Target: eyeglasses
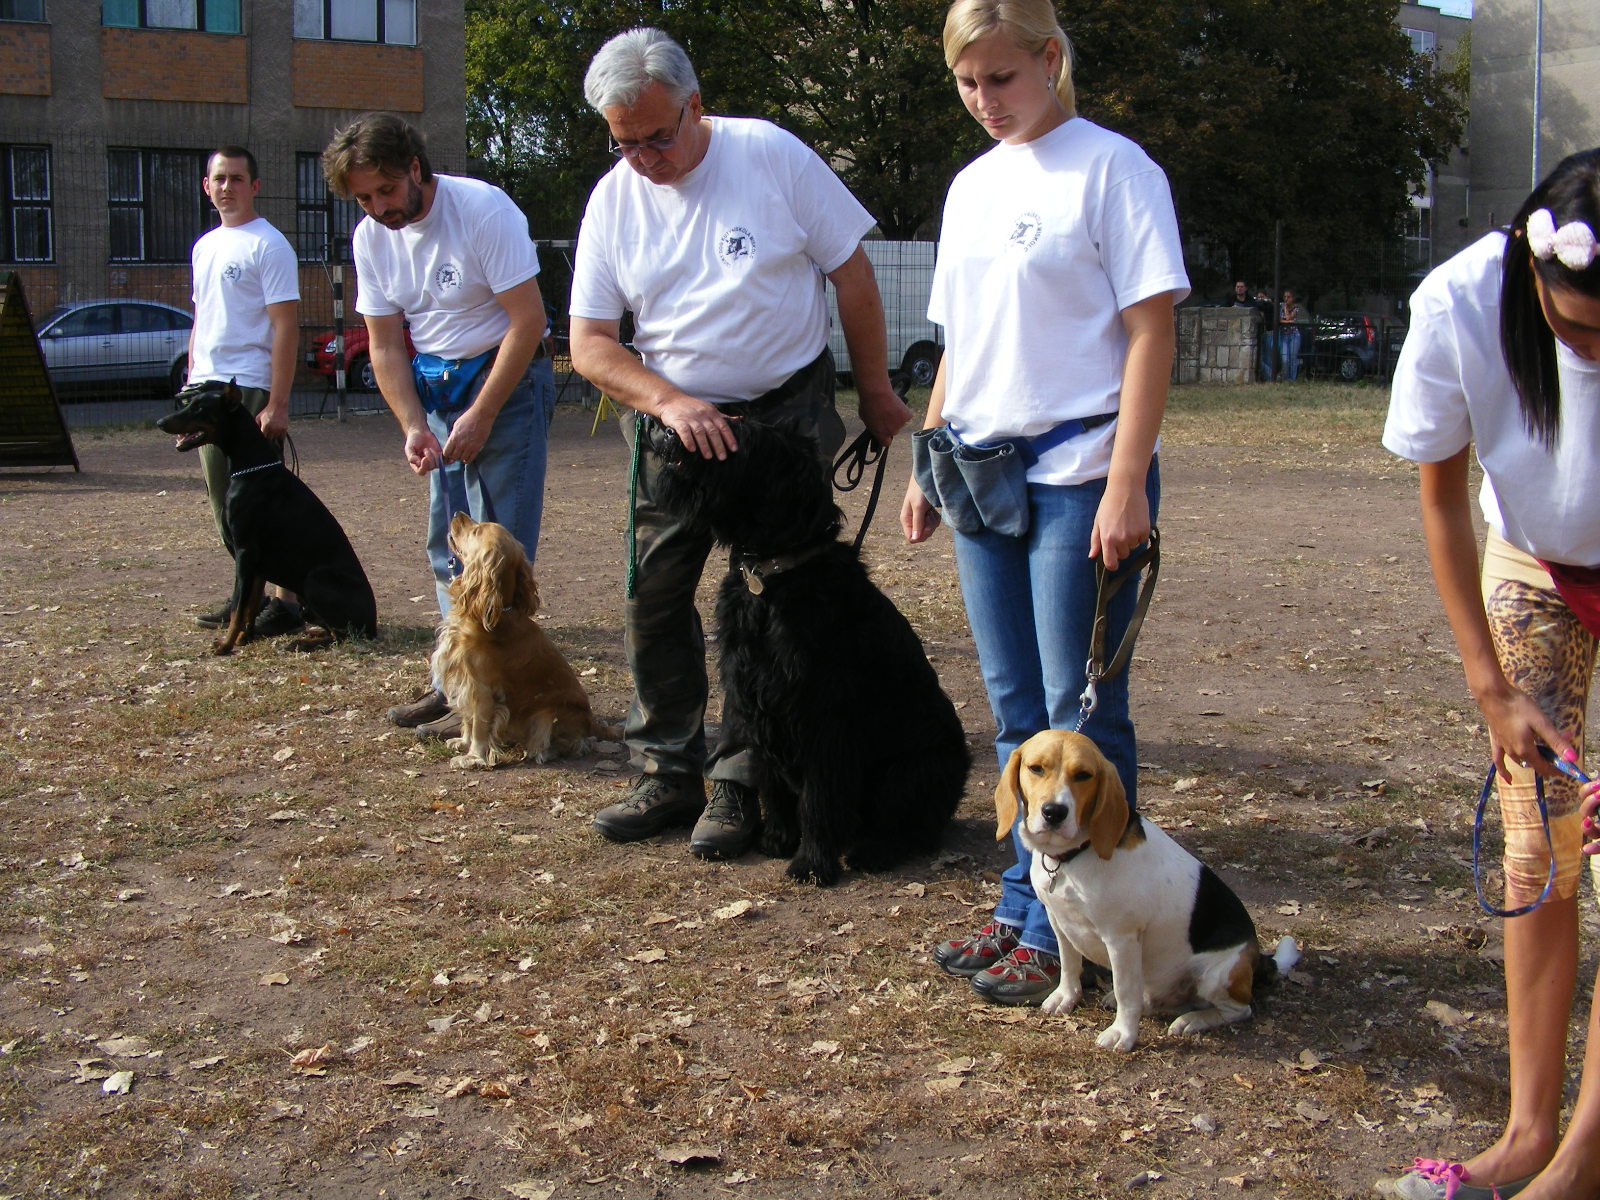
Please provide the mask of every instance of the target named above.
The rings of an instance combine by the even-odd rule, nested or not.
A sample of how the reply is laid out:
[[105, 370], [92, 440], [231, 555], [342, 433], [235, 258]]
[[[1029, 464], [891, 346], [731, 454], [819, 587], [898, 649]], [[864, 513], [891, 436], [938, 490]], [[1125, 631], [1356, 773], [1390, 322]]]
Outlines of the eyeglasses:
[[645, 148], [660, 154], [672, 149], [677, 140], [677, 130], [681, 127], [686, 108], [686, 101], [673, 125], [674, 133], [670, 136], [633, 143], [620, 143], [608, 138], [608, 150], [613, 156], [628, 159], [636, 158]]

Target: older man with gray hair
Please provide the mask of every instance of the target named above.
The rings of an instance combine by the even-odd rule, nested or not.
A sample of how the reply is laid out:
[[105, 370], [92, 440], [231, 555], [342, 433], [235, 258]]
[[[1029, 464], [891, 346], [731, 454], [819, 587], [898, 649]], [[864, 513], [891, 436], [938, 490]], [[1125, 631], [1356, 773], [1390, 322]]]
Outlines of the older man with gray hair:
[[[633, 588], [626, 605], [626, 646], [635, 689], [625, 728], [633, 762], [641, 771], [626, 798], [596, 813], [594, 826], [611, 840], [634, 841], [695, 820], [689, 849], [705, 858], [734, 858], [747, 849], [759, 828], [755, 763], [728, 735], [738, 724], [723, 713], [723, 740], [708, 756], [703, 722], [708, 694], [704, 639], [693, 599], [712, 544], [667, 519], [653, 500], [662, 464], [647, 435], [656, 426], [670, 430], [691, 451], [721, 460], [737, 448], [736, 426], [724, 408], [736, 404], [739, 418], [793, 427], [815, 440], [819, 456], [829, 460], [843, 441], [843, 425], [836, 411], [823, 276], [834, 284], [864, 425], [885, 446], [910, 416], [888, 380], [882, 307], [874, 275], [859, 241], [875, 221], [815, 153], [769, 122], [706, 115], [693, 68], [683, 49], [659, 29], [635, 29], [611, 38], [593, 59], [584, 82], [587, 102], [606, 119], [618, 164], [595, 185], [581, 226], [572, 291], [571, 349], [575, 367], [613, 399], [634, 410], [625, 425], [638, 455], [632, 518], [635, 541]], [[634, 354], [619, 342], [621, 317], [634, 314]], [[709, 805], [701, 774], [712, 781]]]

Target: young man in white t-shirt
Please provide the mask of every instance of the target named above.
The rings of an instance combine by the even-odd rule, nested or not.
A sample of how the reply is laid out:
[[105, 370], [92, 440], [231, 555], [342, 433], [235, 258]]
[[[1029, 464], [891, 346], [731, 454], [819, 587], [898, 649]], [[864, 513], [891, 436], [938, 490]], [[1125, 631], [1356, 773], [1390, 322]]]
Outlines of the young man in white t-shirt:
[[[427, 548], [441, 615], [449, 610], [448, 585], [457, 568], [448, 544], [448, 525], [455, 512], [504, 525], [534, 561], [542, 513], [548, 431], [555, 397], [546, 312], [537, 280], [539, 263], [524, 214], [501, 189], [478, 180], [433, 172], [422, 133], [394, 113], [368, 113], [337, 132], [322, 156], [325, 176], [333, 190], [357, 201], [366, 213], [352, 237], [358, 284], [356, 308], [365, 317], [378, 387], [404, 433], [404, 457], [414, 473], [429, 477], [430, 503]], [[389, 709], [390, 720], [427, 738], [454, 738], [461, 726], [436, 680], [419, 700]], [[404, 336], [408, 324], [417, 359], [407, 355]], [[436, 377], [448, 369], [450, 383]]]
[[[243, 147], [228, 144], [210, 155], [202, 187], [222, 223], [196, 240], [191, 256], [195, 318], [189, 341], [188, 383], [236, 380], [247, 406], [268, 438], [281, 439], [288, 430], [290, 393], [298, 356], [298, 263], [287, 238], [254, 210], [260, 182], [255, 156]], [[210, 445], [199, 448], [203, 477], [219, 535], [231, 555], [233, 548], [223, 509], [229, 483], [227, 456]], [[255, 636], [273, 636], [299, 629], [304, 622], [291, 594], [277, 589], [256, 618]], [[197, 619], [201, 627], [216, 628], [226, 622], [232, 601]]]
[[[619, 163], [594, 188], [580, 231], [571, 305], [573, 365], [608, 396], [632, 409], [634, 434], [654, 422], [671, 430], [694, 452], [721, 459], [736, 447], [736, 433], [720, 406], [752, 400], [750, 418], [804, 429], [828, 458], [844, 436], [835, 408], [822, 276], [834, 283], [865, 426], [885, 446], [910, 416], [888, 381], [882, 308], [873, 272], [859, 241], [875, 222], [828, 167], [797, 139], [766, 122], [705, 116], [692, 66], [682, 48], [657, 29], [635, 29], [611, 39], [595, 56], [584, 83], [588, 101], [607, 121]], [[635, 693], [624, 731], [638, 775], [627, 798], [596, 813], [593, 824], [608, 839], [628, 842], [696, 821], [689, 849], [703, 858], [732, 858], [744, 852], [758, 831], [758, 810], [751, 756], [726, 739], [708, 754], [703, 724], [707, 693], [704, 644], [693, 600], [711, 545], [674, 524], [652, 502], [662, 460], [642, 444], [632, 517], [636, 543], [634, 589], [626, 608], [626, 645]], [[633, 353], [619, 342], [620, 320], [626, 311], [634, 313]], [[713, 784], [708, 805], [701, 773]]]

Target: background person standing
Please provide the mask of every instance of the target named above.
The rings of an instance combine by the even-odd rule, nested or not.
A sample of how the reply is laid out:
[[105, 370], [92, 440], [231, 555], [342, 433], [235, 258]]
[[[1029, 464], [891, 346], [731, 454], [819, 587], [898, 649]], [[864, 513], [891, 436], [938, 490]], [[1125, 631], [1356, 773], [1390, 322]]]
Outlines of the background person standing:
[[[696, 77], [684, 49], [658, 29], [634, 29], [612, 39], [595, 55], [585, 79], [586, 99], [607, 121], [619, 162], [593, 189], [580, 232], [571, 306], [573, 363], [583, 375], [629, 409], [639, 468], [632, 517], [636, 540], [634, 587], [626, 608], [626, 648], [635, 688], [624, 732], [638, 775], [627, 798], [596, 813], [596, 830], [614, 841], [633, 841], [694, 821], [689, 850], [704, 858], [736, 857], [750, 845], [759, 823], [754, 762], [727, 732], [735, 724], [724, 711], [724, 740], [708, 754], [703, 720], [709, 691], [701, 623], [693, 601], [712, 543], [672, 522], [653, 502], [663, 462], [646, 435], [665, 426], [692, 452], [721, 459], [737, 448], [737, 427], [723, 411], [730, 404], [746, 419], [784, 425], [810, 436], [828, 461], [845, 434], [834, 406], [835, 371], [827, 346], [828, 320], [822, 278], [833, 282], [867, 429], [885, 446], [910, 415], [888, 381], [883, 313], [873, 271], [859, 242], [874, 220], [820, 158], [790, 134], [767, 122], [706, 115]], [[635, 315], [634, 355], [618, 341], [624, 311]], [[709, 806], [701, 773], [712, 779]]]
[[[449, 611], [448, 585], [454, 571], [447, 529], [455, 511], [506, 526], [534, 561], [542, 511], [548, 431], [554, 408], [554, 379], [545, 341], [546, 315], [536, 277], [540, 263], [523, 214], [502, 190], [482, 181], [432, 172], [423, 134], [395, 113], [368, 113], [336, 133], [323, 155], [324, 172], [331, 189], [358, 202], [366, 214], [352, 236], [358, 287], [356, 306], [369, 329], [370, 353], [382, 395], [404, 433], [404, 455], [413, 472], [429, 477], [430, 503], [426, 543], [441, 615]], [[430, 737], [456, 737], [460, 724], [435, 680], [419, 701], [389, 709], [390, 720]], [[409, 359], [404, 338], [408, 322], [417, 357]]]
[[[189, 341], [188, 384], [236, 380], [244, 403], [267, 437], [280, 441], [288, 431], [290, 394], [298, 357], [298, 262], [289, 241], [253, 207], [260, 184], [256, 160], [247, 148], [227, 144], [210, 155], [202, 187], [222, 223], [196, 240], [191, 256], [195, 318]], [[204, 445], [199, 452], [205, 486], [221, 541], [232, 556], [233, 546], [223, 508], [229, 484], [228, 457], [215, 446]], [[256, 637], [276, 636], [302, 628], [304, 621], [291, 595], [277, 588], [258, 614], [253, 629]], [[203, 628], [219, 628], [231, 613], [231, 598], [217, 610], [196, 619]]]

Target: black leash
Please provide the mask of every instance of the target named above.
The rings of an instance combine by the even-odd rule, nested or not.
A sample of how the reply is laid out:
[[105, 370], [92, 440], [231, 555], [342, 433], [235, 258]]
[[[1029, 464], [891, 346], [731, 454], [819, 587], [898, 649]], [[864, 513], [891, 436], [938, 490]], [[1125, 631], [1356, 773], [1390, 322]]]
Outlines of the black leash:
[[[1089, 657], [1086, 666], [1086, 687], [1080, 698], [1080, 711], [1076, 731], [1080, 732], [1097, 705], [1097, 686], [1100, 681], [1111, 679], [1125, 669], [1131, 657], [1135, 642], [1148, 611], [1159, 572], [1160, 556], [1159, 530], [1152, 526], [1145, 547], [1123, 561], [1115, 572], [1107, 571], [1102, 558], [1096, 562], [1097, 594]], [[1124, 635], [1109, 664], [1104, 663], [1105, 643], [1109, 602], [1123, 586], [1140, 575], [1141, 570], [1145, 572], [1138, 599]]]
[[[839, 454], [833, 465], [833, 486], [840, 492], [852, 491], [859, 486], [868, 466], [876, 464], [871, 493], [852, 547], [859, 552], [879, 501], [887, 463], [887, 447], [877, 441], [869, 432], [865, 430]], [[891, 387], [902, 402], [907, 402], [912, 380], [908, 374], [897, 372], [891, 376]]]
[[859, 486], [868, 466], [877, 464], [869, 499], [853, 544], [854, 549], [859, 550], [872, 520], [880, 495], [887, 462], [887, 448], [877, 442], [870, 432], [864, 431], [838, 456], [833, 465], [833, 485], [839, 492], [848, 492]]

